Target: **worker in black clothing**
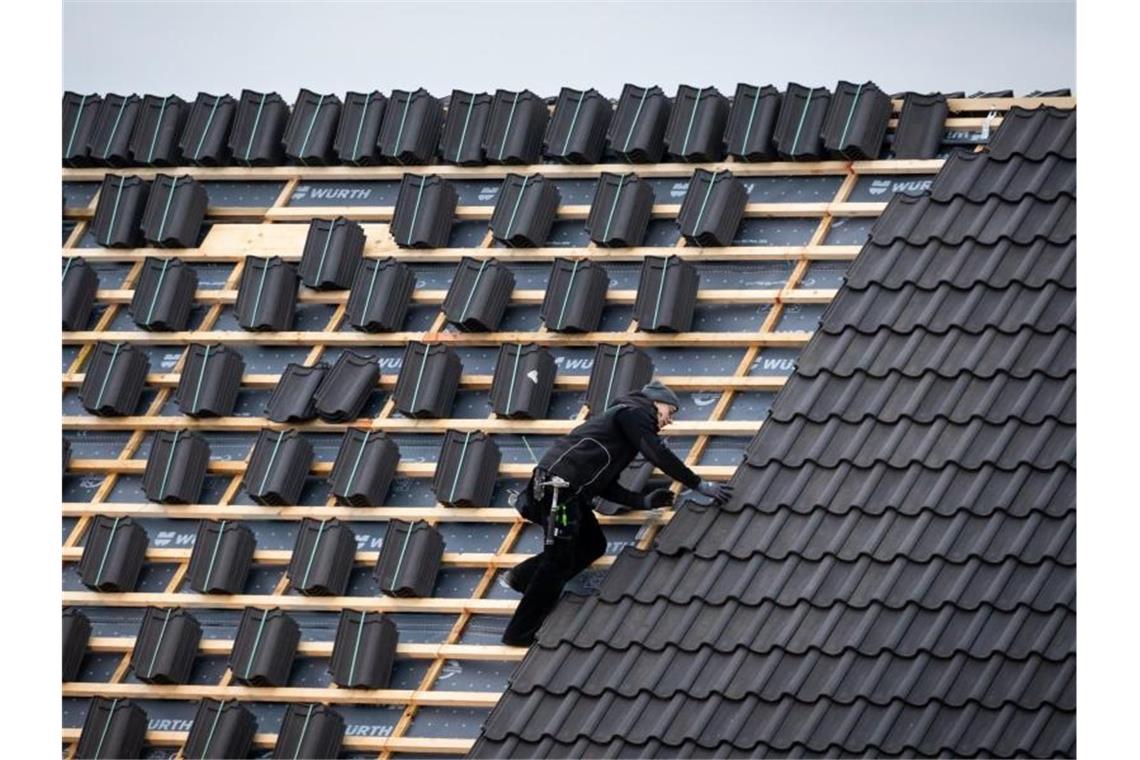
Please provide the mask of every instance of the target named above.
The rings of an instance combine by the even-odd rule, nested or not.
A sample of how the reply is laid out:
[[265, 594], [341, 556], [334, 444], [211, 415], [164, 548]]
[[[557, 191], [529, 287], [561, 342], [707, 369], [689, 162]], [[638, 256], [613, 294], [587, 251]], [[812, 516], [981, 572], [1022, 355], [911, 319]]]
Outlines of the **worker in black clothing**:
[[[671, 478], [719, 503], [731, 497], [731, 486], [702, 480], [667, 447], [657, 432], [670, 422], [680, 403], [677, 395], [657, 380], [617, 400], [614, 405], [557, 440], [542, 456], [523, 492], [516, 497], [515, 505], [525, 519], [545, 527], [545, 550], [518, 565], [508, 575], [508, 585], [524, 594], [502, 637], [504, 644], [529, 647], [543, 621], [555, 606], [565, 584], [605, 552], [606, 539], [591, 509], [596, 496], [636, 509], [652, 509], [667, 506], [673, 503], [673, 493], [664, 487], [637, 494], [619, 485], [618, 478], [639, 452]], [[556, 485], [559, 498], [551, 510]]]

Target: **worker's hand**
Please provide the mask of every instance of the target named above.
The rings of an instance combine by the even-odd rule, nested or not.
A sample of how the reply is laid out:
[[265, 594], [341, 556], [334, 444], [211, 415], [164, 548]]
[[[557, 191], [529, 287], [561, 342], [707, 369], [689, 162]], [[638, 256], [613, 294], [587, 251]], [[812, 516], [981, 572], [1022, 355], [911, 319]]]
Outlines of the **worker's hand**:
[[659, 488], [642, 495], [642, 509], [655, 509], [672, 505], [674, 500], [674, 495], [671, 490], [663, 488]]
[[727, 501], [731, 498], [733, 491], [733, 487], [727, 484], [723, 484], [706, 480], [702, 480], [695, 490], [702, 495], [710, 498], [716, 503], [721, 504]]

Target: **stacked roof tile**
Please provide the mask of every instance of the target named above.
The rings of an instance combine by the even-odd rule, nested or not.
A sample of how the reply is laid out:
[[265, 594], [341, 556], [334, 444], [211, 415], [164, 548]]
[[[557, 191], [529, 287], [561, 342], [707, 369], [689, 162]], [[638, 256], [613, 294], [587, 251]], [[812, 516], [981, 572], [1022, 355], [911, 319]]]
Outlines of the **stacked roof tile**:
[[186, 329], [192, 308], [198, 281], [197, 272], [178, 258], [165, 258], [147, 257], [134, 292], [129, 311], [136, 324], [143, 329], [161, 331], [178, 331]]
[[[494, 95], [456, 90], [443, 100], [424, 90], [362, 93], [323, 94], [301, 89], [292, 106], [277, 94], [243, 90], [238, 98], [200, 93], [192, 104], [173, 96], [65, 93], [62, 156], [64, 166], [286, 165], [375, 165], [427, 166], [439, 161], [462, 166], [535, 164], [541, 161], [591, 165], [607, 161], [605, 151], [629, 163], [720, 161], [726, 153], [743, 161], [847, 159], [873, 159], [882, 155], [893, 99], [904, 101], [891, 146], [896, 158], [933, 158], [941, 147], [950, 98], [961, 98], [963, 93], [897, 93], [890, 97], [873, 83], [839, 82], [834, 89], [789, 83], [783, 91], [772, 85], [739, 84], [731, 100], [712, 87], [680, 86], [672, 98], [657, 86], [626, 85], [614, 102], [598, 91], [563, 88], [557, 97], [546, 100], [528, 91], [497, 90]], [[971, 98], [1010, 98], [1012, 90], [972, 94]], [[1064, 89], [1031, 93], [1026, 97], [1070, 97]]]
[[1072, 756], [1075, 752], [1075, 265], [1074, 193], [1065, 176], [1072, 167], [1075, 111], [1011, 111], [989, 152], [946, 163], [933, 192], [918, 199], [896, 196], [876, 226], [735, 475], [736, 495], [720, 510], [684, 503], [650, 550], [621, 553], [596, 597], [566, 597], [547, 622], [472, 750], [472, 756], [796, 756], [905, 755]]
[[109, 93], [101, 100], [88, 142], [88, 155], [96, 164], [111, 167], [128, 165], [130, 161], [130, 138], [139, 110], [141, 99], [135, 94], [125, 96]]
[[136, 247], [142, 244], [142, 234], [141, 225], [150, 189], [150, 183], [136, 176], [124, 176], [108, 174], [104, 177], [92, 223], [92, 231], [98, 244], [107, 247]]
[[192, 726], [181, 752], [184, 757], [247, 757], [251, 751], [257, 726], [256, 718], [248, 708], [234, 700], [219, 700], [203, 698], [198, 705]]
[[213, 95], [200, 92], [191, 107], [185, 128], [179, 146], [185, 158], [192, 164], [204, 166], [218, 166], [228, 164], [232, 155], [227, 140], [237, 105], [236, 99], [229, 95]]
[[344, 609], [340, 615], [329, 670], [336, 684], [343, 687], [387, 688], [395, 661], [398, 633], [396, 625], [387, 617], [380, 613]]
[[558, 96], [553, 114], [547, 128], [543, 143], [543, 154], [548, 159], [577, 164], [594, 164], [600, 162], [605, 145], [605, 137], [613, 112], [612, 106], [602, 94], [593, 89], [578, 91], [564, 86]]
[[286, 157], [282, 141], [289, 116], [289, 106], [278, 93], [261, 93], [250, 90], [243, 90], [236, 104], [236, 109], [229, 137], [229, 152], [237, 163], [244, 166], [259, 166], [281, 164]]
[[387, 98], [377, 90], [370, 93], [347, 92], [342, 108], [333, 146], [337, 158], [345, 164], [368, 165], [376, 164], [377, 159], [377, 138], [387, 103]]
[[485, 162], [483, 139], [491, 111], [492, 97], [486, 93], [470, 93], [454, 89], [449, 99], [448, 112], [452, 117], [447, 119], [440, 144], [440, 154], [443, 161], [459, 165], [479, 165]]
[[409, 307], [415, 284], [415, 274], [408, 265], [393, 258], [376, 259], [364, 258], [356, 270], [346, 307], [346, 313], [352, 328], [367, 332], [398, 331], [402, 326]]
[[337, 455], [329, 480], [333, 494], [340, 503], [361, 506], [382, 504], [394, 477], [399, 457], [399, 447], [383, 432], [350, 428], [346, 432]]
[[341, 112], [341, 100], [334, 94], [319, 94], [302, 88], [297, 97], [283, 136], [284, 150], [287, 157], [302, 165], [326, 165], [332, 163], [334, 158], [333, 145]]
[[381, 163], [407, 165], [421, 165], [429, 163], [438, 143], [443, 120], [443, 108], [441, 102], [421, 87], [414, 91], [394, 90], [389, 98], [377, 139], [377, 145]]
[[249, 527], [233, 521], [202, 520], [199, 524], [187, 574], [191, 588], [200, 593], [241, 593], [251, 569], [256, 542], [253, 532]]
[[404, 174], [390, 227], [393, 238], [399, 246], [409, 248], [438, 248], [447, 245], [454, 220], [457, 203], [457, 194], [450, 182], [436, 175], [420, 175]]
[[574, 259], [556, 258], [553, 264], [540, 313], [546, 328], [556, 332], [587, 332], [596, 330], [601, 321], [609, 283], [609, 274], [599, 262], [588, 259]]
[[64, 266], [62, 277], [62, 330], [81, 330], [85, 329], [92, 313], [99, 280], [97, 273], [83, 258], [74, 256], [68, 258]]
[[365, 237], [362, 227], [357, 223], [342, 217], [332, 220], [313, 220], [308, 231], [298, 273], [304, 285], [316, 289], [346, 289], [350, 287], [355, 273], [362, 259]]
[[135, 162], [151, 166], [176, 166], [183, 162], [183, 158], [178, 143], [189, 113], [189, 105], [177, 95], [162, 96], [144, 95], [130, 142], [130, 152]]
[[373, 576], [383, 594], [402, 597], [430, 597], [440, 569], [445, 542], [439, 530], [425, 521], [407, 522], [400, 520], [391, 520], [388, 524], [380, 554], [373, 570]]

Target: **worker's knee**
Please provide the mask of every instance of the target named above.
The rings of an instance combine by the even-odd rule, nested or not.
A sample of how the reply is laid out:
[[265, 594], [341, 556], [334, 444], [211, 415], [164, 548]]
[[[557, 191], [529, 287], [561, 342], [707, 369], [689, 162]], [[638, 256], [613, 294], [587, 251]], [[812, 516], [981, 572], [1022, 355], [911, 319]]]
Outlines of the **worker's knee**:
[[607, 546], [607, 542], [603, 533], [600, 530], [584, 536], [583, 551], [584, 558], [588, 560], [587, 564], [591, 563], [597, 559], [604, 555]]

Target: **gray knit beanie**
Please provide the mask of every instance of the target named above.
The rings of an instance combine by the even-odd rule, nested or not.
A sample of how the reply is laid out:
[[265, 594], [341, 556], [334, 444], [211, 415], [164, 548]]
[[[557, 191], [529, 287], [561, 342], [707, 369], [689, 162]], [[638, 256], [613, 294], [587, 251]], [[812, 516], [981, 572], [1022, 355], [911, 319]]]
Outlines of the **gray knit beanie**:
[[658, 380], [653, 380], [641, 389], [641, 393], [645, 396], [654, 401], [659, 401], [680, 408], [680, 400], [677, 395], [661, 382]]

